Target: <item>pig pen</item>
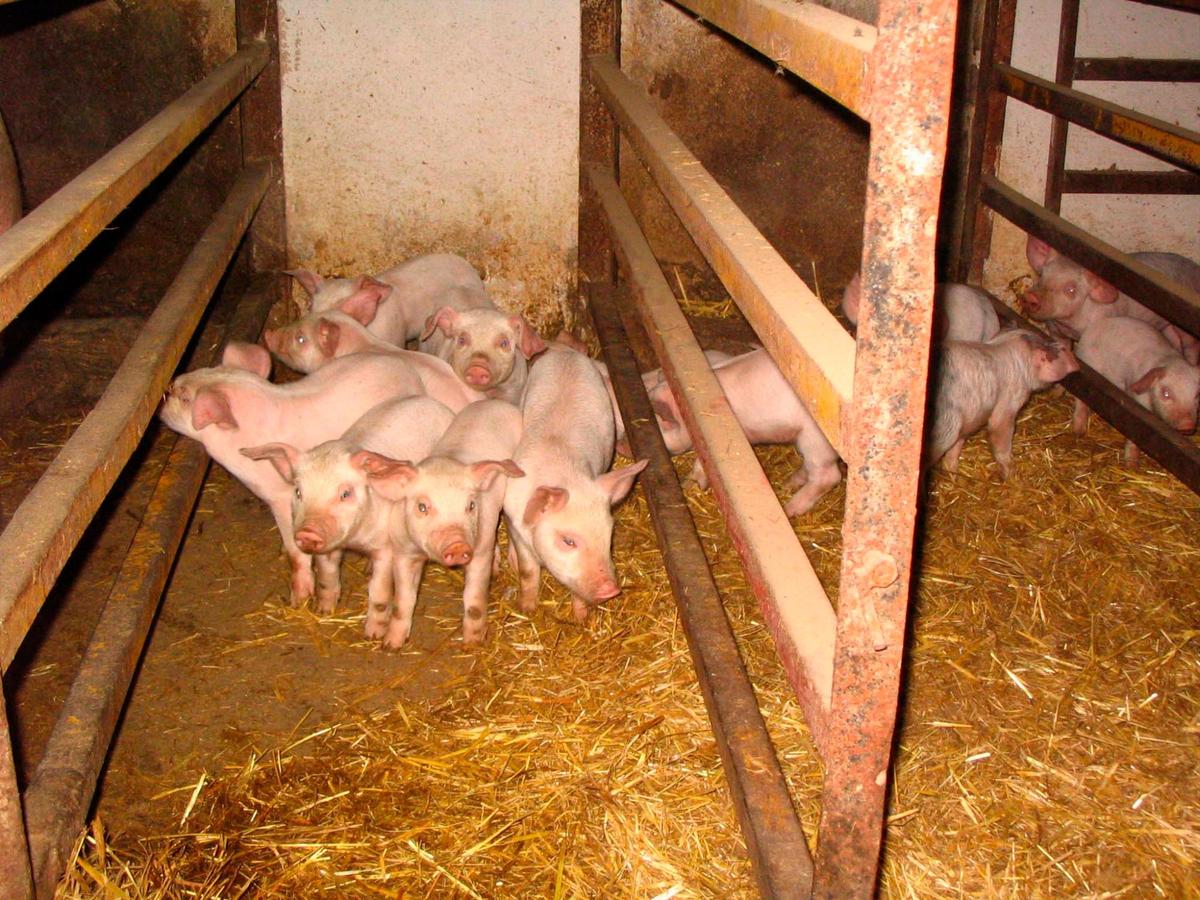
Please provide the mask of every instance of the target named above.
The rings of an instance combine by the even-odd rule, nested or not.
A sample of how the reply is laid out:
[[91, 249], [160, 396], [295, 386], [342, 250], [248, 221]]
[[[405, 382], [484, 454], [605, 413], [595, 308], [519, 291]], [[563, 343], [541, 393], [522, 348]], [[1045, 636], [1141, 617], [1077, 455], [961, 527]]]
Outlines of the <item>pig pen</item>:
[[[658, 479], [618, 509], [614, 554], [624, 592], [582, 629], [569, 620], [567, 592], [548, 581], [536, 616], [517, 613], [507, 569], [493, 589], [490, 638], [479, 652], [458, 647], [457, 575], [430, 570], [413, 646], [390, 656], [360, 638], [360, 610], [346, 605], [331, 619], [286, 607], [287, 576], [269, 514], [238, 484], [214, 466], [190, 523], [87, 827], [70, 848], [61, 896], [563, 895], [746, 896], [763, 884], [761, 852], [747, 856], [745, 794], [730, 799], [728, 734], [718, 743], [662, 560], [678, 548], [658, 541], [649, 506], [664, 493]], [[981, 439], [969, 443], [958, 475], [932, 474], [917, 537], [908, 664], [889, 784], [880, 891], [888, 896], [1190, 893], [1197, 887], [1195, 600], [1197, 498], [1159, 468], [1124, 469], [1117, 432], [1072, 436], [1066, 399], [1040, 397], [1021, 418], [1016, 476], [1001, 484]], [[829, 309], [859, 264], [869, 149], [865, 126], [786, 73], [797, 61], [777, 42], [752, 53], [693, 19], [698, 15], [755, 43], [700, 2], [682, 9], [649, 0], [622, 9], [621, 68]], [[29, 347], [52, 361], [13, 361], [5, 378], [27, 371], [12, 402], [29, 433], [6, 432], [6, 511], [14, 506], [86, 409], [165, 284], [136, 284], [157, 267], [120, 261], [120, 252], [166, 256], [144, 236], [127, 235], [101, 264], [102, 287], [59, 285], [68, 309]], [[157, 556], [125, 555], [136, 528], [168, 452], [155, 437], [107, 505], [52, 596], [56, 620], [40, 622], [4, 678], [26, 787], [91, 627], [120, 569], [122, 584]], [[829, 775], [796, 692], [730, 535], [731, 512], [692, 485], [684, 494], [806, 840], [816, 839]], [[665, 203], [634, 147], [622, 145], [620, 184], [701, 344], [737, 351], [757, 339]], [[144, 214], [195, 213], [192, 235], [170, 233], [181, 260], [243, 161], [272, 156], [270, 119], [229, 113]], [[606, 282], [597, 213], [607, 123], [588, 131], [598, 100], [585, 85], [580, 259], [602, 342], [614, 347], [613, 299], [630, 325], [638, 288], [627, 275], [614, 295]], [[195, 63], [195, 76], [145, 104], [147, 115], [220, 61], [274, 9], [250, 3], [235, 16], [214, 4], [202, 22], [161, 22], [142, 41], [185, 45], [225, 21], [222, 50]], [[846, 493], [840, 486], [791, 529], [829, 595], [841, 585]], [[278, 299], [249, 273], [282, 267], [270, 244], [281, 226], [261, 214], [222, 291], [244, 312]], [[615, 9], [583, 5], [584, 57], [611, 49]], [[43, 409], [27, 399], [82, 357], [91, 387], [64, 383]], [[789, 448], [755, 451], [779, 496], [796, 459]], [[544, 334], [582, 309], [526, 299]], [[208, 210], [169, 196], [186, 176], [211, 184]], [[80, 9], [137, 31], [154, 25], [131, 8]], [[869, 892], [876, 862], [869, 853], [849, 889]], [[28, 154], [7, 99], [0, 98], [20, 160]], [[364, 567], [351, 563], [348, 594], [362, 596]], [[2, 32], [5, 51], [38, 22]], [[809, 893], [804, 883], [768, 885], [768, 893]], [[629, 340], [645, 367], [646, 342], [633, 328]], [[199, 355], [220, 340], [210, 332], [198, 341]], [[338, 260], [347, 271], [372, 260]]]

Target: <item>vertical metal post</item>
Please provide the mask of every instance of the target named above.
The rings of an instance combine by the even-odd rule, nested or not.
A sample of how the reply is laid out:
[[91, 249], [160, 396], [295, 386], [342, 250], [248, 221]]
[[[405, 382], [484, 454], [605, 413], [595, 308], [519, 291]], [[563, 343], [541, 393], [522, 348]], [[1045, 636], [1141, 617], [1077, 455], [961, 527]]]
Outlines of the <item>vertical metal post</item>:
[[848, 470], [833, 686], [814, 897], [871, 897], [876, 878], [904, 645], [919, 478], [935, 273], [935, 244], [950, 111], [956, 13], [956, 0], [929, 0], [923, 4], [886, 0], [880, 6], [879, 39], [871, 60], [871, 141], [864, 235], [863, 271], [866, 302], [860, 314], [847, 462]]
[[580, 170], [578, 238], [578, 267], [580, 296], [584, 295], [584, 282], [615, 283], [617, 273], [611, 241], [599, 201], [586, 183], [588, 165], [600, 165], [615, 176], [617, 172], [618, 132], [614, 119], [588, 76], [586, 60], [594, 54], [611, 53], [619, 60], [621, 0], [581, 0], [580, 146], [579, 156]]
[[968, 156], [962, 233], [953, 268], [953, 279], [962, 282], [981, 281], [983, 263], [991, 243], [992, 213], [980, 203], [983, 173], [994, 174], [997, 166], [1000, 142], [1003, 132], [1007, 97], [995, 88], [995, 67], [998, 62], [1009, 63], [1011, 57], [1017, 0], [983, 0], [985, 7], [982, 39], [974, 111]]
[[[235, 0], [238, 47], [255, 40], [265, 41], [270, 48], [270, 60], [238, 102], [242, 144], [242, 166], [266, 159], [272, 166], [273, 178], [248, 233], [250, 258], [253, 269], [259, 272], [277, 271], [287, 267], [287, 245], [282, 146], [281, 81], [280, 75], [278, 9], [276, 0]], [[276, 278], [273, 285], [277, 300], [282, 297], [284, 279]]]
[[[1066, 151], [1069, 124], [1065, 119], [1054, 117], [1052, 126], [1044, 198], [1046, 207], [1056, 213], [1061, 212], [1061, 198], [1063, 193]], [[1073, 83], [1079, 15], [1079, 0], [1062, 0], [1062, 5], [1055, 82], [1070, 87]]]
[[15, 768], [13, 738], [7, 716], [7, 702], [0, 688], [0, 897], [25, 900], [34, 896], [28, 843], [26, 835], [22, 800]]

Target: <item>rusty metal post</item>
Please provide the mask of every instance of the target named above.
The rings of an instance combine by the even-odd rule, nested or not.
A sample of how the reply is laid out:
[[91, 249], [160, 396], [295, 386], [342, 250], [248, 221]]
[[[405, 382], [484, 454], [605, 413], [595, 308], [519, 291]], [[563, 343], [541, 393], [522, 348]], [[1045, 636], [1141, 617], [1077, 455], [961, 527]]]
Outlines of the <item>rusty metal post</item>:
[[26, 900], [33, 897], [33, 886], [22, 804], [15, 768], [12, 736], [7, 716], [7, 705], [3, 690], [0, 690], [0, 897]]
[[[1061, 199], [1064, 192], [1064, 182], [1066, 151], [1069, 123], [1063, 119], [1055, 117], [1052, 124], [1044, 197], [1046, 207], [1058, 214], [1061, 210]], [[1062, 6], [1055, 78], [1057, 83], [1070, 87], [1073, 82], [1077, 35], [1079, 20], [1079, 0], [1062, 0]]]
[[[270, 162], [273, 178], [248, 233], [250, 258], [253, 269], [259, 272], [277, 272], [288, 266], [282, 142], [281, 85], [277, 0], [235, 0], [238, 48], [262, 42], [269, 48], [269, 58], [255, 81], [241, 97], [238, 107], [240, 121], [243, 167], [259, 162]], [[278, 299], [282, 298], [285, 278], [275, 277], [270, 288]]]
[[848, 471], [833, 687], [814, 897], [870, 897], [876, 878], [904, 645], [918, 489], [935, 273], [935, 243], [948, 128], [957, 4], [952, 0], [936, 0], [918, 5], [899, 0], [881, 3], [878, 42], [871, 66], [871, 143], [864, 236], [863, 270], [866, 302], [858, 326], [852, 421], [848, 423]]
[[984, 173], [995, 174], [998, 162], [1000, 142], [1003, 133], [1007, 98], [996, 89], [995, 65], [1011, 59], [1016, 7], [1016, 0], [983, 0], [985, 6], [979, 66], [975, 87], [974, 117], [966, 166], [967, 175], [964, 205], [965, 210], [960, 242], [956, 250], [952, 276], [956, 281], [977, 283], [981, 281], [983, 263], [990, 248], [992, 231], [992, 214], [980, 202], [981, 180]]
[[618, 158], [618, 134], [615, 121], [588, 75], [587, 58], [598, 53], [612, 54], [619, 59], [621, 9], [619, 0], [581, 0], [580, 111], [578, 258], [578, 287], [582, 305], [586, 282], [612, 284], [617, 277], [612, 245], [599, 203], [585, 182], [588, 165], [600, 165], [616, 177]]

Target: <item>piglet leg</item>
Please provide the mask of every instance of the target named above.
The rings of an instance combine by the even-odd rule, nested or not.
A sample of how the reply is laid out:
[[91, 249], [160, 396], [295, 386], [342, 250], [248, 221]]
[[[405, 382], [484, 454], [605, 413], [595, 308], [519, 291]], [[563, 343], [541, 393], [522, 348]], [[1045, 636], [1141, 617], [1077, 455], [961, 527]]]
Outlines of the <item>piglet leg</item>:
[[1071, 424], [1071, 429], [1074, 434], [1082, 436], [1088, 432], [1089, 422], [1089, 409], [1082, 400], [1076, 399], [1075, 401]]
[[515, 549], [520, 590], [518, 604], [520, 609], [527, 614], [536, 610], [540, 593], [541, 569], [540, 562], [534, 552], [514, 530], [510, 528], [510, 547]]
[[398, 554], [394, 561], [395, 603], [390, 622], [387, 623], [384, 645], [388, 650], [399, 650], [411, 635], [413, 617], [421, 578], [426, 560], [423, 555]]
[[1012, 443], [1015, 426], [1015, 411], [997, 406], [988, 422], [988, 436], [994, 457], [999, 467], [1002, 480], [1007, 480], [1011, 473], [1012, 461]]
[[318, 612], [323, 615], [330, 615], [335, 611], [340, 595], [340, 566], [344, 551], [337, 550], [327, 554], [319, 554], [314, 557], [316, 568], [316, 595]]
[[271, 510], [281, 537], [284, 548], [288, 556], [291, 570], [289, 605], [294, 608], [303, 608], [314, 595], [315, 586], [313, 571], [313, 558], [299, 549], [293, 538], [290, 504], [271, 505]]
[[390, 550], [371, 554], [371, 572], [368, 587], [368, 600], [364, 628], [366, 637], [373, 640], [382, 639], [389, 630], [389, 615], [393, 592], [393, 569]]

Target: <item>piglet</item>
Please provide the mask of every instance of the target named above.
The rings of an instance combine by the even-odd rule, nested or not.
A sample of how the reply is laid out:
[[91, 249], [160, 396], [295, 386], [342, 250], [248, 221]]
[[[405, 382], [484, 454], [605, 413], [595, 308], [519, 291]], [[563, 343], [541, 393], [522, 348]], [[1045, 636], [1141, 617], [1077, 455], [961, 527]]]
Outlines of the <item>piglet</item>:
[[384, 642], [393, 649], [402, 645], [410, 633], [422, 573], [427, 558], [447, 566], [465, 566], [463, 644], [480, 644], [486, 632], [488, 596], [496, 544], [496, 533], [509, 478], [521, 478], [524, 473], [510, 458], [522, 434], [522, 413], [516, 406], [501, 400], [483, 400], [462, 409], [427, 458], [412, 454], [408, 459], [379, 464], [371, 473], [372, 488], [397, 504], [392, 538], [396, 554], [396, 612]]
[[[519, 402], [528, 373], [528, 360], [546, 349], [546, 343], [522, 316], [509, 314], [490, 308], [459, 310], [446, 305], [430, 316], [420, 337], [423, 351], [433, 350], [437, 356], [446, 361], [463, 382], [491, 397], [503, 399], [515, 404]], [[438, 347], [430, 340], [438, 332], [443, 339]]]
[[[424, 394], [423, 384], [409, 365], [402, 360], [381, 354], [362, 354], [333, 362], [312, 376], [282, 386], [266, 381], [271, 361], [265, 350], [254, 345], [230, 344], [225, 350], [221, 366], [196, 370], [177, 377], [169, 387], [158, 415], [171, 429], [200, 441], [212, 457], [271, 508], [292, 567], [290, 601], [293, 606], [302, 606], [314, 595], [313, 558], [293, 541], [291, 522], [292, 487], [270, 465], [245, 458], [240, 448], [279, 440], [304, 450], [337, 437], [373, 406], [390, 398]], [[336, 601], [337, 570], [318, 560], [322, 583], [334, 586], [319, 600], [324, 608]]]
[[475, 268], [463, 258], [452, 254], [429, 254], [416, 257], [374, 276], [326, 279], [309, 270], [292, 270], [287, 272], [300, 282], [311, 297], [310, 313], [344, 308], [349, 303], [372, 304], [377, 310], [365, 324], [372, 333], [399, 347], [419, 336], [427, 318], [442, 306], [449, 305], [459, 309], [492, 306]]
[[1009, 329], [986, 342], [947, 341], [940, 349], [937, 361], [932, 422], [926, 443], [925, 464], [931, 466], [944, 457], [947, 470], [957, 471], [958, 459], [967, 437], [986, 424], [991, 448], [1004, 480], [1011, 474], [1012, 454], [1011, 448], [1016, 416], [1034, 391], [1042, 390], [1079, 369], [1078, 361], [1064, 345], [1027, 330]]
[[[998, 315], [986, 293], [974, 287], [957, 283], [939, 283], [935, 286], [934, 303], [934, 333], [939, 341], [955, 340], [974, 341], [987, 341], [1001, 330]], [[842, 305], [843, 313], [852, 325], [857, 325], [861, 295], [861, 274], [857, 272], [843, 292]]]
[[[1147, 323], [1127, 317], [1113, 317], [1100, 320], [1085, 329], [1076, 347], [1079, 358], [1136, 399], [1138, 403], [1181, 432], [1189, 434], [1196, 430], [1198, 398], [1200, 394], [1200, 367], [1187, 361], [1163, 333]], [[1085, 404], [1077, 398], [1072, 423], [1074, 433], [1083, 434], [1087, 432], [1089, 412]], [[1125, 458], [1131, 464], [1136, 464], [1140, 453], [1134, 443], [1126, 441]]]
[[[1200, 341], [1075, 262], [1063, 256], [1040, 239], [1029, 236], [1027, 242], [1027, 259], [1039, 277], [1036, 283], [1021, 296], [1020, 304], [1025, 313], [1035, 320], [1049, 322], [1055, 333], [1072, 340], [1078, 340], [1083, 332], [1102, 319], [1114, 317], [1127, 317], [1142, 321], [1161, 331], [1189, 362], [1195, 364], [1200, 356]], [[1200, 265], [1175, 253], [1137, 252], [1129, 255], [1196, 292], [1200, 292]]]
[[[395, 456], [422, 458], [430, 452], [455, 416], [444, 405], [424, 396], [389, 401], [372, 408], [340, 437], [304, 451], [289, 443], [275, 442], [241, 449], [245, 458], [269, 461], [283, 481], [292, 486], [291, 523], [296, 544], [305, 552], [332, 557], [336, 562], [347, 548], [366, 554], [372, 562], [364, 630], [369, 639], [385, 638], [385, 645], [393, 650], [401, 645], [391, 638], [403, 604], [395, 600], [397, 562], [392, 534], [393, 504], [377, 495], [368, 476], [389, 465]], [[337, 594], [320, 605], [321, 613], [333, 613]], [[411, 605], [406, 616], [411, 622]]]
[[572, 350], [554, 349], [541, 355], [530, 371], [522, 401], [524, 433], [512, 457], [526, 477], [508, 483], [503, 509], [509, 525], [510, 559], [514, 558], [520, 581], [520, 607], [530, 613], [536, 606], [540, 589], [540, 570], [543, 565], [572, 592], [575, 619], [585, 621], [591, 605], [616, 596], [620, 592], [611, 560], [612, 506], [624, 498], [647, 461], [639, 461], [628, 467], [608, 472], [614, 449], [613, 414], [603, 379], [589, 358]]
[[[797, 490], [784, 507], [788, 517], [806, 514], [821, 497], [841, 481], [837, 452], [764, 348], [713, 365], [714, 373], [748, 440], [753, 444], [789, 443], [794, 445], [803, 458], [803, 465], [788, 480], [788, 489]], [[667, 383], [663, 381], [651, 389], [650, 398], [668, 450], [674, 455], [692, 449], [693, 441], [683, 424], [676, 399]], [[707, 487], [707, 478], [698, 459], [690, 476], [702, 487]]]
[[296, 370], [310, 373], [318, 370], [333, 360], [356, 354], [385, 354], [407, 363], [420, 379], [426, 393], [456, 411], [486, 396], [464, 382], [444, 360], [420, 352], [404, 350], [373, 335], [358, 320], [343, 312], [313, 313], [280, 329], [266, 331], [264, 335], [265, 342], [278, 359]]

